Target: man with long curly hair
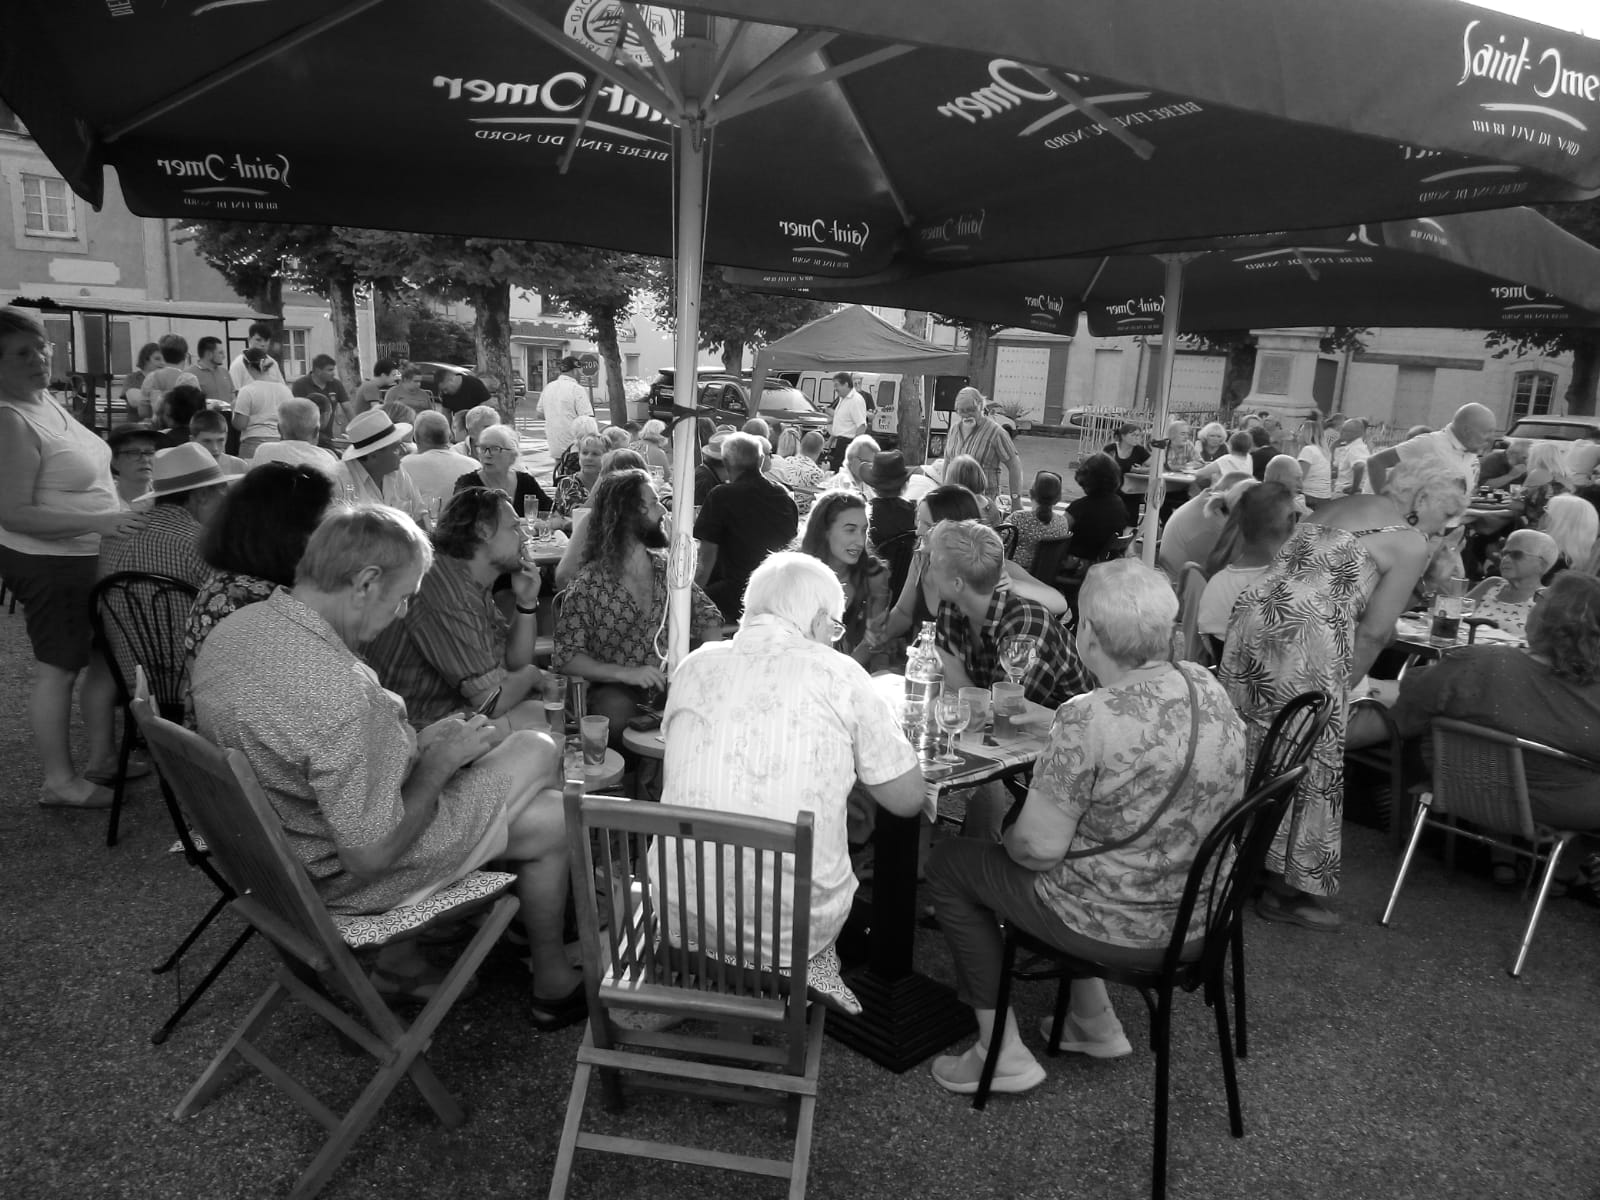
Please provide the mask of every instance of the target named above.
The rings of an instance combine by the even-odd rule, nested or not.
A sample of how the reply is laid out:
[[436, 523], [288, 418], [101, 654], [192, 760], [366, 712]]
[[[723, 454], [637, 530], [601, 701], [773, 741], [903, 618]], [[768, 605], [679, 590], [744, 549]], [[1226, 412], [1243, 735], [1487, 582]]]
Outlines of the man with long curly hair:
[[[649, 691], [664, 688], [667, 596], [667, 536], [661, 524], [665, 513], [647, 472], [631, 468], [602, 478], [590, 494], [586, 564], [566, 591], [555, 631], [554, 670], [590, 681], [588, 712], [609, 717], [612, 744], [620, 746], [623, 729]], [[695, 643], [721, 639], [721, 614], [700, 586], [692, 587], [691, 640]]]

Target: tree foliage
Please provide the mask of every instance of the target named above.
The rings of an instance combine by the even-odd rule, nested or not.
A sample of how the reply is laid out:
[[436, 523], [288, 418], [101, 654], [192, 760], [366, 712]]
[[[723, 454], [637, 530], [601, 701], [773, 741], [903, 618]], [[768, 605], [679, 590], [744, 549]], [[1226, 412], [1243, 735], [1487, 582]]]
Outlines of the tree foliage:
[[[799, 297], [759, 293], [728, 283], [717, 269], [708, 268], [703, 275], [700, 301], [698, 348], [719, 351], [726, 371], [742, 372], [745, 348], [764, 346], [835, 310], [836, 304]], [[657, 259], [645, 283], [657, 313], [657, 319], [666, 329], [676, 330], [676, 282], [671, 262]]]
[[632, 312], [640, 284], [656, 266], [656, 260], [615, 251], [576, 246], [546, 244], [541, 246], [540, 292], [547, 305], [585, 318], [606, 367], [607, 400], [613, 424], [622, 425], [628, 419], [618, 327]]
[[[1567, 413], [1591, 415], [1597, 412], [1597, 394], [1600, 390], [1600, 329], [1577, 329], [1514, 328], [1488, 331], [1484, 342], [1494, 353], [1494, 357], [1571, 354], [1572, 374], [1565, 396]], [[1574, 235], [1596, 246], [1600, 246], [1600, 199], [1569, 204], [1537, 206], [1539, 212]]]

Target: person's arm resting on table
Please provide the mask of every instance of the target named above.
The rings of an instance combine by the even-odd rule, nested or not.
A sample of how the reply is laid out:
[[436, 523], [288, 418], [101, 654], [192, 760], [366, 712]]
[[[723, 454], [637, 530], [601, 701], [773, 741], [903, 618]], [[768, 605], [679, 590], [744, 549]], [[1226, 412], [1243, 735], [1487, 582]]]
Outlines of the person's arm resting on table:
[[[853, 693], [851, 709], [855, 727], [853, 731], [857, 777], [877, 804], [895, 816], [915, 817], [923, 810], [927, 787], [916, 751], [905, 738], [892, 708], [863, 678]], [[876, 783], [868, 779], [891, 771], [890, 777]]]

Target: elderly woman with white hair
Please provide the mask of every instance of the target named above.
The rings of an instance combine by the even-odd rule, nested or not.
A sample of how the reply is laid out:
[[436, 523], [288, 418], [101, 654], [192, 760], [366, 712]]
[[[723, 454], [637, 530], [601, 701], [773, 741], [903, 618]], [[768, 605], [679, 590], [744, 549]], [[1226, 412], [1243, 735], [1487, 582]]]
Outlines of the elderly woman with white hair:
[[1268, 855], [1268, 888], [1257, 906], [1261, 917], [1317, 930], [1337, 930], [1342, 920], [1325, 902], [1339, 889], [1343, 792], [1343, 753], [1349, 684], [1367, 674], [1379, 652], [1391, 642], [1395, 623], [1427, 566], [1433, 543], [1467, 506], [1464, 480], [1431, 460], [1402, 464], [1388, 473], [1385, 495], [1356, 495], [1334, 499], [1301, 524], [1281, 548], [1268, 574], [1236, 600], [1218, 675], [1248, 726], [1252, 756], [1258, 753], [1272, 720], [1292, 698], [1310, 691], [1324, 691], [1334, 699], [1333, 715], [1313, 750], [1308, 771]]
[[1564, 569], [1573, 569], [1595, 574], [1596, 541], [1600, 534], [1600, 516], [1593, 505], [1579, 496], [1558, 494], [1550, 497], [1537, 527], [1553, 539], [1559, 551], [1557, 565]]
[[671, 452], [668, 443], [665, 423], [658, 419], [650, 419], [643, 424], [631, 448], [641, 455], [650, 471], [661, 471], [663, 480], [671, 480]]
[[[838, 964], [832, 948], [849, 914], [856, 886], [847, 844], [847, 799], [858, 781], [877, 803], [898, 816], [914, 816], [921, 810], [925, 786], [917, 755], [902, 733], [896, 712], [859, 663], [832, 648], [843, 627], [845, 596], [836, 574], [815, 557], [785, 550], [768, 556], [749, 577], [740, 627], [731, 640], [705, 645], [689, 654], [674, 673], [663, 721], [666, 746], [664, 802], [786, 821], [808, 811], [814, 819], [809, 945], [799, 951], [812, 960], [812, 973], [837, 978]], [[735, 912], [736, 875], [727, 869], [724, 920]], [[853, 1012], [860, 1008], [842, 984], [826, 997]], [[784, 966], [798, 948], [778, 945], [774, 961]], [[717, 915], [690, 913], [690, 929], [703, 916], [710, 936]], [[744, 912], [753, 913], [747, 880]], [[770, 910], [762, 927], [772, 928]]]
[[[572, 441], [556, 461], [552, 477], [554, 486], [559, 487], [562, 480], [579, 472], [581, 468], [580, 459], [580, 443], [587, 437], [600, 435], [600, 427], [593, 416], [583, 415], [574, 419], [571, 426]], [[602, 440], [600, 454], [609, 448]]]
[[[1002, 921], [1071, 953], [1129, 966], [1157, 966], [1170, 939], [1187, 873], [1203, 838], [1242, 797], [1247, 771], [1245, 727], [1218, 683], [1199, 664], [1167, 661], [1177, 601], [1164, 575], [1126, 558], [1090, 568], [1081, 594], [1077, 649], [1100, 685], [1059, 707], [1020, 814], [999, 843], [951, 838], [935, 848], [927, 867], [931, 897], [952, 953], [960, 997], [976, 1011], [979, 1039], [966, 1053], [936, 1059], [931, 1070], [938, 1084], [961, 1095], [974, 1092], [992, 1038], [1002, 1039], [993, 1091], [1024, 1092], [1045, 1079], [1044, 1069], [1023, 1043], [1012, 1014], [995, 1012], [1002, 954]], [[1074, 980], [1070, 1009], [1058, 1049], [1102, 1059], [1132, 1053], [1100, 979]], [[1047, 1016], [1040, 1028], [1048, 1039], [1051, 1022]]]
[[[476, 437], [476, 456], [481, 465], [480, 469], [457, 476], [453, 489], [456, 493], [470, 487], [485, 487], [502, 491], [510, 498], [519, 517], [533, 517], [551, 508], [552, 501], [542, 489], [532, 473], [518, 467], [521, 448], [519, 436], [511, 426], [496, 424], [482, 430]], [[566, 528], [570, 522], [567, 517], [552, 515], [549, 519], [553, 527]]]
[[1544, 532], [1528, 529], [1516, 530], [1507, 537], [1499, 557], [1500, 576], [1486, 578], [1469, 592], [1467, 599], [1477, 602], [1471, 616], [1492, 621], [1502, 630], [1520, 639], [1526, 637], [1526, 626], [1534, 601], [1542, 590], [1542, 576], [1555, 566], [1561, 553], [1556, 541]]

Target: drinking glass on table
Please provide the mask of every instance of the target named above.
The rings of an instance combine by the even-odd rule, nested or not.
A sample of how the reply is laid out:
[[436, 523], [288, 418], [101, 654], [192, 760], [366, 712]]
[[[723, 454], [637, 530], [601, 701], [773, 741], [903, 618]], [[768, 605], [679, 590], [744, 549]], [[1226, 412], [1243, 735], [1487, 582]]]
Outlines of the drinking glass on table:
[[959, 764], [962, 760], [954, 749], [954, 735], [965, 728], [971, 719], [971, 707], [956, 691], [947, 691], [935, 699], [933, 706], [934, 718], [939, 730], [946, 735], [946, 749], [944, 754], [936, 756], [933, 761], [944, 764]]
[[1014, 635], [1003, 642], [1000, 648], [1000, 663], [1010, 682], [1019, 685], [1024, 677], [1037, 663], [1039, 647], [1039, 638], [1032, 635]]
[[568, 681], [566, 676], [548, 671], [543, 677], [541, 687], [543, 707], [550, 732], [555, 736], [562, 736], [566, 728], [566, 712]]
[[585, 715], [580, 722], [580, 731], [585, 765], [591, 772], [599, 770], [604, 764], [609, 734], [609, 718], [604, 715]]
[[968, 704], [971, 715], [966, 730], [965, 740], [970, 743], [981, 746], [989, 717], [990, 699], [989, 688], [970, 686], [960, 688], [958, 693], [961, 699]]

